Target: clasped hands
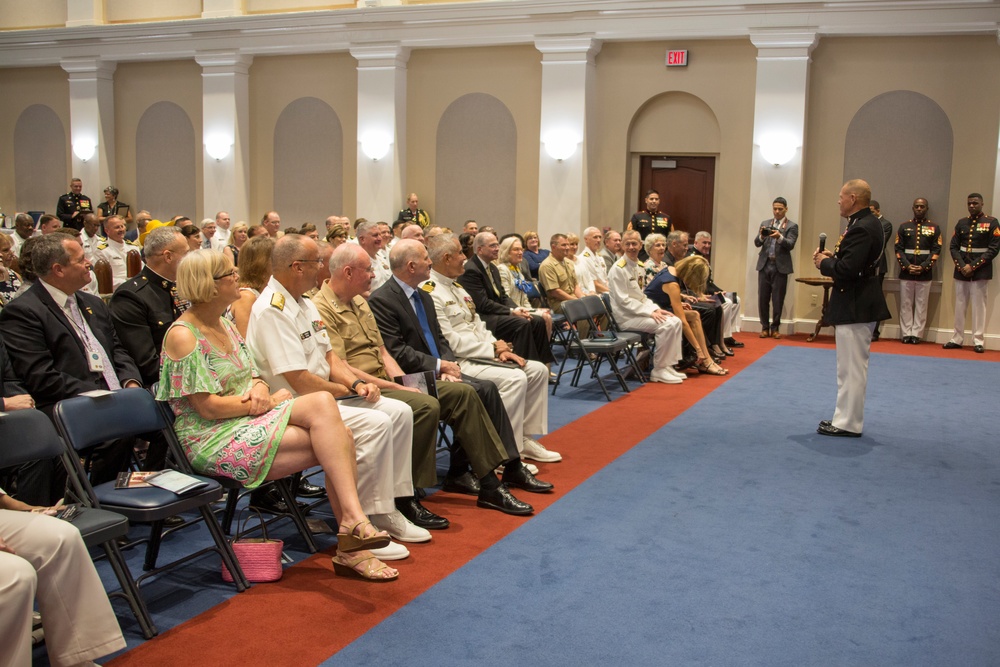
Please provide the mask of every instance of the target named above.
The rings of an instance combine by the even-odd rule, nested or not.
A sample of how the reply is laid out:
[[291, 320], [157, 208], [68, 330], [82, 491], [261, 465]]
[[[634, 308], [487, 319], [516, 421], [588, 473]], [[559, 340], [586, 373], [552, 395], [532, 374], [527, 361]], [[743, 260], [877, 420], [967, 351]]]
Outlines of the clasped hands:
[[266, 384], [262, 382], [255, 382], [251, 389], [243, 395], [241, 399], [243, 403], [249, 404], [247, 414], [251, 416], [256, 416], [267, 412], [286, 400], [293, 398], [292, 394], [287, 389], [280, 389], [272, 394]]
[[833, 257], [833, 252], [829, 250], [825, 250], [821, 251], [817, 248], [813, 256], [813, 261], [816, 268], [819, 269], [823, 260], [830, 257]]

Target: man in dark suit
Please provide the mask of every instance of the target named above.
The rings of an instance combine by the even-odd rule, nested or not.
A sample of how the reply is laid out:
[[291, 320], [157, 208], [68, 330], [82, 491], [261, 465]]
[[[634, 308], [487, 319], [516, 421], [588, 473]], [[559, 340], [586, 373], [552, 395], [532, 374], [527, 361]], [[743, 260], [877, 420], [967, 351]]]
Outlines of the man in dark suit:
[[773, 218], [761, 222], [758, 235], [754, 239], [754, 243], [760, 250], [756, 267], [758, 274], [758, 302], [761, 327], [760, 338], [780, 338], [780, 319], [787, 288], [788, 277], [793, 271], [791, 252], [797, 240], [799, 226], [786, 218], [787, 202], [783, 197], [777, 197], [772, 204]]
[[[89, 391], [141, 386], [139, 370], [118, 339], [109, 310], [101, 299], [79, 291], [91, 282], [90, 265], [78, 240], [65, 234], [52, 234], [38, 240], [32, 252], [32, 262], [40, 280], [0, 312], [0, 330], [11, 356], [14, 369], [41, 410], [50, 415], [57, 401]], [[34, 466], [30, 473], [22, 474], [19, 486], [23, 500], [29, 504], [52, 505], [62, 496], [65, 473], [54, 461], [43, 461]], [[112, 480], [128, 460], [133, 442], [129, 439], [99, 445], [91, 459], [91, 476], [95, 484]], [[26, 485], [31, 495], [25, 495]]]
[[465, 273], [457, 280], [472, 298], [476, 311], [496, 338], [510, 342], [515, 352], [525, 358], [548, 364], [554, 361], [550, 347], [546, 324], [542, 317], [534, 315], [524, 308], [518, 307], [506, 293], [502, 285], [498, 268], [491, 263], [497, 259], [499, 252], [499, 243], [494, 233], [482, 232], [475, 237], [472, 257], [465, 262]]
[[[533, 508], [517, 499], [506, 489], [508, 485], [531, 492], [548, 492], [554, 487], [550, 484], [536, 479], [518, 456], [515, 437], [496, 387], [491, 382], [463, 376], [438, 323], [434, 304], [429, 294], [418, 288], [429, 276], [432, 265], [425, 246], [416, 241], [400, 240], [389, 254], [393, 278], [370, 294], [369, 303], [387, 349], [405, 373], [432, 371], [438, 376], [439, 397], [444, 412], [448, 394], [456, 391], [469, 392], [461, 386], [470, 386], [481, 400], [493, 428], [483, 428], [481, 438], [461, 438], [459, 444], [472, 466], [477, 485], [468, 485], [467, 492], [479, 486], [477, 505], [511, 514], [530, 514]], [[494, 471], [499, 463], [506, 463], [502, 483]], [[457, 451], [453, 456], [450, 479], [458, 472], [456, 466]]]
[[815, 251], [813, 258], [816, 268], [834, 281], [826, 321], [835, 327], [838, 389], [836, 408], [832, 421], [821, 421], [817, 430], [822, 435], [844, 437], [860, 437], [863, 429], [864, 409], [871, 338], [876, 322], [890, 316], [876, 272], [884, 247], [882, 225], [869, 209], [871, 194], [869, 185], [864, 180], [856, 179], [846, 182], [839, 194], [840, 215], [849, 219], [847, 229], [833, 250]]
[[[893, 238], [893, 228], [892, 223], [881, 215], [879, 201], [872, 200], [869, 207], [871, 211], [881, 224], [885, 240], [883, 250], [882, 256], [877, 268], [877, 273], [880, 289], [883, 285], [885, 276], [888, 269], [888, 265], [886, 257], [886, 252], [889, 241]], [[881, 321], [877, 321], [872, 336], [872, 340], [877, 341], [880, 337], [880, 327]]]

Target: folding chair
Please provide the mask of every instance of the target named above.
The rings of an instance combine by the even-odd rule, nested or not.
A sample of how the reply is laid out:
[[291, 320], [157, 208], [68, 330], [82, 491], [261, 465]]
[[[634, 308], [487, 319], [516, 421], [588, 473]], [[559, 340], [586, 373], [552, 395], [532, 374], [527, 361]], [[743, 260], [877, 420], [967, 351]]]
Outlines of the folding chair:
[[[596, 318], [604, 313], [604, 307], [600, 297], [590, 296], [585, 298], [564, 301], [562, 307], [569, 323], [570, 347], [563, 359], [552, 390], [553, 396], [565, 373], [572, 373], [571, 386], [577, 386], [585, 363], [590, 368], [608, 401], [612, 400], [606, 386], [599, 374], [599, 364], [606, 358], [621, 387], [627, 394], [630, 390], [615, 360], [615, 356], [621, 353], [629, 355], [628, 349], [631, 343], [619, 337], [612, 331], [601, 331], [596, 325]], [[572, 351], [578, 352], [576, 367], [568, 371], [564, 369]], [[579, 325], [584, 322], [589, 323], [590, 332], [586, 338], [582, 338], [579, 333]], [[630, 357], [630, 361], [634, 364], [634, 358]]]
[[[212, 511], [211, 504], [223, 497], [222, 485], [208, 477], [194, 475], [169, 421], [150, 393], [141, 388], [114, 391], [100, 396], [79, 396], [56, 403], [54, 414], [56, 425], [66, 444], [64, 459], [71, 486], [81, 501], [88, 506], [109, 509], [124, 515], [132, 522], [151, 523], [151, 528], [144, 566], [145, 573], [137, 582], [210, 552], [217, 552], [230, 572], [236, 573], [234, 580], [238, 591], [244, 591], [249, 585]], [[93, 486], [80, 461], [80, 454], [104, 441], [159, 432], [166, 439], [169, 454], [175, 467], [182, 472], [196, 477], [208, 485], [183, 495], [155, 487], [115, 489], [113, 481]], [[162, 536], [163, 520], [196, 508], [199, 512], [215, 544], [160, 567], [155, 567]]]
[[644, 347], [651, 351], [655, 339], [653, 335], [647, 332], [623, 329], [619, 324], [613, 312], [609, 293], [599, 294], [608, 322], [608, 328], [616, 333], [618, 337], [630, 341], [630, 346], [628, 352], [632, 357], [629, 361], [634, 361], [634, 367], [638, 372], [638, 379], [644, 383], [647, 379], [639, 367], [636, 351], [639, 347]]
[[[124, 597], [138, 622], [143, 635], [148, 639], [154, 637], [158, 632], [141, 597], [138, 587], [118, 546], [117, 540], [127, 535], [129, 528], [128, 519], [120, 513], [93, 507], [81, 507], [71, 523], [79, 530], [86, 546], [90, 548], [101, 546], [121, 587], [121, 591], [109, 593], [109, 597]], [[65, 454], [65, 447], [49, 418], [42, 412], [35, 410], [22, 410], [8, 413], [0, 413], [0, 468], [19, 465], [37, 460], [61, 457]]]

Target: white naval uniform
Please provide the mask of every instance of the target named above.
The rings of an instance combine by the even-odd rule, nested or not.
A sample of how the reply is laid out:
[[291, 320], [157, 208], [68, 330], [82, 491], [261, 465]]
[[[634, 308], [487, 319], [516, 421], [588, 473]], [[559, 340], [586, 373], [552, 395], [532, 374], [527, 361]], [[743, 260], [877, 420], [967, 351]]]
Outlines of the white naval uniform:
[[95, 262], [102, 258], [106, 259], [110, 265], [112, 270], [113, 290], [128, 279], [127, 270], [127, 254], [131, 251], [139, 252], [139, 246], [131, 241], [119, 242], [110, 239], [106, 239], [99, 244], [94, 257]]
[[612, 265], [608, 278], [612, 310], [619, 325], [624, 330], [641, 331], [655, 334], [655, 346], [653, 360], [653, 369], [668, 369], [682, 359], [682, 351], [683, 325], [678, 316], [672, 314], [663, 322], [657, 323], [651, 315], [660, 308], [643, 293], [645, 282], [645, 264], [641, 261], [634, 262], [623, 256]]
[[98, 234], [89, 237], [85, 230], [81, 230], [80, 240], [84, 251], [84, 255], [87, 260], [93, 262], [96, 260], [95, 255], [97, 249], [100, 243], [106, 240]]
[[374, 291], [392, 277], [392, 273], [390, 269], [388, 257], [381, 255], [381, 249], [371, 261], [373, 270], [375, 275], [371, 283], [370, 291]]
[[589, 264], [581, 257], [578, 256], [570, 260], [574, 265], [574, 269], [576, 277], [577, 283], [585, 295], [595, 294], [596, 290], [591, 270]]
[[590, 277], [591, 281], [599, 281], [607, 284], [608, 280], [608, 271], [604, 259], [598, 254], [585, 247], [579, 256], [582, 263], [589, 267]]
[[[413, 496], [411, 464], [413, 420], [412, 409], [399, 400], [382, 397], [375, 403], [369, 403], [361, 398], [338, 402], [342, 419], [354, 434], [358, 475], [358, 494], [365, 514], [388, 514], [396, 511], [394, 498]], [[324, 379], [329, 379], [330, 369], [326, 357], [331, 348], [325, 325], [312, 301], [302, 298], [296, 300], [273, 276], [254, 304], [248, 326], [247, 343], [257, 363], [261, 375], [273, 391], [283, 388], [295, 393], [281, 374], [305, 369]]]
[[218, 225], [211, 241], [211, 249], [221, 252], [229, 243], [231, 237], [231, 233], [230, 229], [224, 229]]
[[[519, 434], [518, 451], [523, 450], [523, 438], [548, 433], [548, 369], [543, 363], [528, 359], [523, 369], [513, 365], [492, 365], [495, 358], [494, 347], [495, 338], [475, 312], [472, 298], [459, 283], [432, 270], [430, 280], [423, 289], [432, 297], [441, 331], [457, 358], [462, 372], [471, 376], [492, 381], [497, 387], [515, 434]], [[481, 363], [476, 360], [483, 360], [490, 363]]]

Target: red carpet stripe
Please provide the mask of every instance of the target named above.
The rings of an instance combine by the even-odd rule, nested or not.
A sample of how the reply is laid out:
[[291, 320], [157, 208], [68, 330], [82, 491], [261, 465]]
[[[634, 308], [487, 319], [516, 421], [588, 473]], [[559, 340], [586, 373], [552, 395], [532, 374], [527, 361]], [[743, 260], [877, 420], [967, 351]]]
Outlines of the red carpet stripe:
[[[424, 501], [429, 508], [451, 519], [451, 529], [435, 532], [432, 543], [408, 546], [412, 557], [399, 563], [400, 577], [396, 582], [379, 585], [333, 576], [330, 558], [332, 549], [287, 569], [281, 582], [260, 584], [107, 663], [119, 667], [131, 665], [177, 665], [185, 662], [231, 664], [244, 662], [252, 664], [315, 665], [329, 657], [521, 525], [524, 519], [475, 508], [475, 498], [440, 492]], [[549, 495], [520, 494], [541, 511], [694, 404], [779, 343], [747, 334], [741, 337], [747, 346], [725, 364], [732, 374], [726, 377], [694, 376], [681, 385], [648, 384], [592, 412], [544, 438], [545, 445], [564, 454], [564, 463], [542, 465], [541, 477], [556, 484], [556, 493]], [[904, 346], [896, 340], [875, 343], [875, 352], [953, 356], [936, 345]], [[832, 337], [820, 337], [815, 343], [805, 343], [802, 335], [785, 338], [782, 343], [832, 347]], [[1000, 353], [974, 354], [964, 349], [970, 358], [1000, 360]]]

